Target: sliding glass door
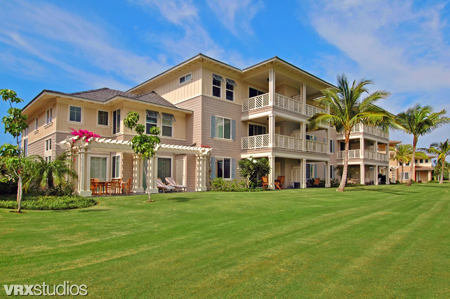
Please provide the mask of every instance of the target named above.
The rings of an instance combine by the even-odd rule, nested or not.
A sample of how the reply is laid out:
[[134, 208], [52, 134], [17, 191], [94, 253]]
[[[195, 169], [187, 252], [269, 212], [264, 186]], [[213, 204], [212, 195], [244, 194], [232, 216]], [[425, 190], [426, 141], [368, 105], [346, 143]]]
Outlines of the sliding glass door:
[[107, 181], [107, 158], [105, 157], [91, 157], [90, 178], [93, 179], [93, 178], [98, 179], [101, 181]]

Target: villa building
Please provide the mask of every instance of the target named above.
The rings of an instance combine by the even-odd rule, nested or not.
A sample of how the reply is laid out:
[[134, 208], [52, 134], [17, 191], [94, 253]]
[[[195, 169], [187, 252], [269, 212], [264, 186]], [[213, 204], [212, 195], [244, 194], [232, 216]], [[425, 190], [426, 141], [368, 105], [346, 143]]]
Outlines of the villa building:
[[[88, 143], [79, 141], [74, 144], [79, 148], [76, 169], [79, 175], [77, 186], [78, 193], [86, 196], [90, 195], [89, 184], [90, 178], [108, 180], [112, 178], [133, 179], [133, 191], [140, 192], [147, 190], [157, 192], [156, 178], [173, 177], [179, 183], [187, 186], [188, 191], [206, 191], [208, 179], [219, 177], [226, 179], [240, 179], [237, 161], [250, 157], [268, 159], [272, 170], [269, 176], [269, 188], [274, 188], [274, 182], [278, 176], [285, 176], [284, 187], [306, 188], [310, 179], [319, 178], [325, 181], [325, 186], [329, 187], [337, 166], [342, 164], [343, 136], [327, 124], [321, 125], [318, 130], [310, 131], [308, 127], [308, 118], [318, 112], [328, 110], [317, 106], [314, 100], [322, 95], [320, 90], [333, 85], [279, 58], [275, 57], [244, 69], [240, 69], [200, 54], [124, 92], [107, 88], [73, 93], [67, 93], [45, 90], [33, 99], [23, 110], [29, 120], [29, 130], [24, 132], [23, 147], [27, 155], [37, 154], [51, 160], [70, 147], [70, 129], [86, 129], [102, 136]], [[389, 133], [376, 128], [360, 125], [354, 129], [351, 138], [349, 166], [356, 170], [350, 179], [362, 184], [369, 183], [378, 184], [379, 174], [386, 176], [389, 169]], [[123, 126], [123, 119], [131, 110], [140, 113], [140, 123], [146, 126], [147, 131], [155, 125], [161, 129], [161, 142], [156, 151], [156, 156], [148, 161], [144, 161], [133, 154], [129, 142], [135, 134]], [[143, 179], [144, 166], [150, 171], [148, 180]]]

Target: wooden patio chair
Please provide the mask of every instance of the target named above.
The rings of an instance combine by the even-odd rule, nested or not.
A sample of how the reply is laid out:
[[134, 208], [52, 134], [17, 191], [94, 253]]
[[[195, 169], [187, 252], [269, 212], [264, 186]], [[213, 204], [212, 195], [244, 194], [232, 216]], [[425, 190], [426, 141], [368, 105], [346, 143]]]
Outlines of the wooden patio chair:
[[169, 191], [173, 192], [174, 189], [175, 191], [175, 187], [164, 184], [160, 178], [158, 178], [157, 181], [157, 187], [158, 189], [163, 191], [164, 194], [166, 190]]
[[275, 185], [276, 189], [284, 189], [283, 185], [285, 180], [285, 176], [278, 176], [278, 178], [275, 182]]
[[177, 184], [175, 180], [171, 177], [166, 177], [165, 179], [169, 186], [173, 186], [176, 190], [176, 191], [180, 190], [182, 191], [186, 191], [187, 186]]
[[316, 178], [313, 184], [313, 186], [319, 187], [320, 185], [320, 179], [318, 178]]
[[112, 179], [111, 181], [106, 183], [106, 187], [107, 193], [111, 194], [109, 195], [116, 194], [120, 194], [121, 189], [122, 179]]
[[121, 191], [123, 194], [125, 189], [127, 190], [126, 194], [130, 194], [131, 190], [132, 183], [132, 179], [130, 177], [127, 181], [127, 183], [123, 183], [121, 187]]
[[262, 183], [262, 187], [264, 188], [268, 188], [268, 178], [267, 176], [263, 176], [261, 177]]
[[96, 184], [99, 182], [99, 179], [97, 179], [93, 178], [95, 179], [90, 179], [90, 189], [92, 193], [92, 195], [96, 195], [98, 194], [97, 189], [100, 187]]

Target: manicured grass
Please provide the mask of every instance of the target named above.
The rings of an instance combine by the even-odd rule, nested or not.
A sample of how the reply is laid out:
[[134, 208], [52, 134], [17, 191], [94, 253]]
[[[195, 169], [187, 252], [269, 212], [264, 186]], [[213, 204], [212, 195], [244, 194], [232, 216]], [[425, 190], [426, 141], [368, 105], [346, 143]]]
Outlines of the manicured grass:
[[[410, 187], [396, 185], [349, 188], [343, 194], [330, 189], [288, 190], [275, 192], [239, 193], [195, 193], [154, 195], [155, 203], [145, 203], [146, 196], [99, 198], [99, 204], [88, 209], [60, 211], [27, 211], [23, 214], [15, 214], [7, 210], [0, 210], [0, 284], [59, 284], [67, 280], [72, 284], [86, 284], [92, 298], [209, 298], [213, 297], [258, 298], [448, 298], [450, 293], [450, 184], [416, 184]], [[5, 296], [3, 288], [0, 296]]]
[[[92, 198], [87, 198], [79, 196], [55, 196], [33, 195], [24, 195], [22, 199], [21, 206], [21, 210], [63, 210], [81, 208], [91, 207], [97, 203], [96, 199]], [[0, 208], [13, 209], [17, 209], [18, 205], [16, 198], [16, 195], [8, 195], [0, 197]]]

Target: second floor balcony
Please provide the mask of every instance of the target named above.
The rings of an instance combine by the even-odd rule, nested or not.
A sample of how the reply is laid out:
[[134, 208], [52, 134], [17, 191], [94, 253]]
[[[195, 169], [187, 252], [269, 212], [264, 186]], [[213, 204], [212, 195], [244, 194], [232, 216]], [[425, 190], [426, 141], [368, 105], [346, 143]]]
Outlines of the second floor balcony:
[[[357, 159], [368, 159], [377, 161], [388, 162], [389, 160], [389, 156], [385, 153], [377, 152], [373, 150], [369, 150], [367, 149], [363, 151], [365, 155], [362, 155], [362, 151], [360, 149], [357, 149], [353, 150], [349, 150], [348, 155], [349, 161]], [[339, 151], [337, 157], [340, 161], [344, 159], [345, 151]]]
[[304, 140], [301, 138], [294, 136], [290, 136], [275, 134], [275, 136], [273, 144], [270, 144], [270, 138], [269, 134], [258, 135], [245, 137], [242, 137], [241, 144], [241, 149], [246, 150], [266, 148], [273, 148], [293, 151], [300, 152], [310, 152], [327, 154], [329, 152], [327, 150], [329, 146], [327, 143], [317, 141], [309, 140]]
[[[388, 132], [377, 127], [361, 124], [356, 124], [351, 131], [352, 135], [354, 133], [364, 133], [369, 134], [380, 137], [389, 139], [389, 132]], [[344, 133], [342, 132], [338, 133], [342, 135]], [[342, 136], [341, 136], [342, 138], [344, 137]]]

